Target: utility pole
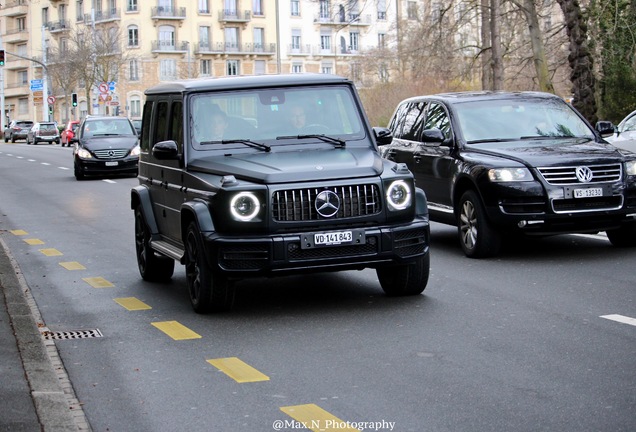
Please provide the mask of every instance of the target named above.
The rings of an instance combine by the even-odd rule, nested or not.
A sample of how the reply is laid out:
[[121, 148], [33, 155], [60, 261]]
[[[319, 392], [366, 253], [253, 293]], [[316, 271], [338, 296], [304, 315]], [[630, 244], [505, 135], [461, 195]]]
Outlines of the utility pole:
[[45, 34], [45, 30], [46, 28], [43, 24], [42, 28], [42, 32], [43, 62], [42, 61], [43, 68], [42, 72], [43, 86], [43, 120], [50, 121], [49, 107], [48, 100], [48, 77], [47, 68], [45, 67], [47, 60], [47, 48]]

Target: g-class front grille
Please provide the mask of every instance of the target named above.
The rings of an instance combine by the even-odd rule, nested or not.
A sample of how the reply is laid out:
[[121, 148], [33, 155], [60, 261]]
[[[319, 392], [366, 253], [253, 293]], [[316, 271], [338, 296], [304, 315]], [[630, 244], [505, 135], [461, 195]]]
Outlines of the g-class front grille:
[[105, 150], [97, 150], [93, 152], [95, 156], [99, 159], [110, 159], [121, 158], [125, 157], [129, 150], [127, 149], [109, 149]]
[[336, 214], [328, 219], [349, 218], [374, 215], [381, 211], [381, 201], [377, 184], [363, 184], [332, 187], [295, 189], [276, 191], [272, 198], [273, 219], [278, 222], [288, 222], [321, 220], [326, 218], [320, 215], [316, 208], [316, 199], [319, 193], [328, 190], [333, 192], [338, 196], [340, 205]]
[[[569, 166], [567, 167], [549, 167], [537, 168], [545, 180], [552, 185], [561, 185], [580, 184], [581, 182], [578, 178], [576, 173], [578, 166]], [[622, 167], [620, 163], [615, 164], [593, 165], [584, 166], [591, 171], [591, 179], [585, 183], [589, 184], [592, 183], [615, 182], [620, 180], [622, 176]]]

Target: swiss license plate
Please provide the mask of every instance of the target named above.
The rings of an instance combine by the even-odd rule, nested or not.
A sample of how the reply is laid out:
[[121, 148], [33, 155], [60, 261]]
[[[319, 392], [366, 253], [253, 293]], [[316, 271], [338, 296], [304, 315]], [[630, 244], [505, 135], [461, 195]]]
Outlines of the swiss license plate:
[[584, 189], [574, 189], [573, 194], [574, 198], [587, 198], [594, 197], [603, 196], [603, 189], [601, 188], [586, 188]]
[[118, 165], [118, 161], [107, 161], [109, 162], [105, 162], [105, 166], [116, 166]]
[[353, 241], [352, 231], [337, 231], [339, 232], [334, 232], [318, 233], [314, 234], [314, 244], [318, 246], [319, 245], [332, 245], [344, 243], [349, 243]]

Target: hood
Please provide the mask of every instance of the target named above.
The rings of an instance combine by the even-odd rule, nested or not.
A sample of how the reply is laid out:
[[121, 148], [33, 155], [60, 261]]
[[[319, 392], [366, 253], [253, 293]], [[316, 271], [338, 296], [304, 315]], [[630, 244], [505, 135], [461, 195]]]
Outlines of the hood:
[[491, 156], [497, 156], [516, 161], [534, 167], [561, 166], [568, 166], [578, 164], [586, 164], [595, 165], [616, 162], [624, 160], [624, 156], [617, 148], [610, 144], [596, 142], [590, 139], [578, 138], [561, 139], [501, 142], [473, 145], [468, 146], [471, 152], [487, 154]]
[[121, 149], [125, 148], [128, 149], [132, 148], [137, 144], [138, 140], [137, 136], [131, 135], [119, 135], [115, 136], [100, 136], [89, 138], [85, 138], [81, 140], [81, 146], [91, 151], [113, 149]]
[[383, 163], [378, 153], [366, 148], [338, 148], [330, 149], [266, 153], [266, 152], [238, 154], [228, 156], [218, 155], [200, 158], [193, 160], [189, 163], [189, 170], [218, 175], [233, 175], [238, 179], [261, 183], [279, 183], [337, 179], [342, 178], [356, 178], [376, 176], [382, 173]]

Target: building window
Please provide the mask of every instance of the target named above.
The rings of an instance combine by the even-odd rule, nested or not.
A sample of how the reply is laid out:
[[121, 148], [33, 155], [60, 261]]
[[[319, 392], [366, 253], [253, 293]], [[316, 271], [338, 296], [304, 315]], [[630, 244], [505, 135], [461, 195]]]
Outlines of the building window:
[[28, 71], [26, 70], [22, 70], [17, 72], [17, 84], [23, 86], [28, 84], [29, 83], [28, 76]]
[[176, 61], [171, 59], [164, 59], [160, 61], [160, 80], [174, 80], [177, 78], [176, 67]]
[[138, 30], [137, 26], [133, 25], [128, 27], [128, 46], [131, 47], [138, 47], [139, 45], [139, 37]]
[[84, 20], [83, 5], [83, 0], [77, 0], [76, 3], [76, 21], [82, 21]]
[[291, 69], [291, 73], [301, 73], [303, 72], [303, 68], [302, 64], [298, 63], [293, 63]]
[[209, 2], [209, 0], [198, 0], [198, 12], [201, 13], [207, 14], [210, 13]]
[[229, 76], [235, 75], [239, 75], [239, 61], [237, 60], [227, 60], [226, 67], [226, 74]]
[[359, 50], [359, 33], [357, 32], [351, 32], [349, 35], [349, 51], [356, 52]]
[[159, 50], [175, 50], [175, 32], [174, 27], [170, 26], [161, 26], [159, 29]]
[[132, 81], [139, 81], [139, 63], [137, 59], [133, 59], [129, 61], [129, 80]]
[[417, 19], [417, 3], [414, 1], [409, 1], [407, 5], [407, 15], [408, 19]]
[[259, 28], [255, 27], [253, 30], [253, 34], [254, 50], [256, 52], [263, 52], [264, 44], [264, 28]]
[[26, 29], [26, 19], [25, 17], [21, 17], [16, 19], [16, 23], [17, 29], [19, 32], [25, 31]]
[[291, 44], [291, 48], [292, 52], [300, 52], [301, 44], [301, 30], [299, 29], [292, 29]]
[[330, 18], [330, 7], [329, 0], [320, 0], [319, 5], [319, 17], [324, 19], [325, 18]]
[[129, 104], [129, 115], [132, 117], [141, 117], [141, 101], [139, 96], [135, 95], [130, 97]]
[[386, 20], [386, 13], [387, 9], [386, 4], [386, 0], [377, 0], [377, 16], [378, 20]]
[[239, 38], [238, 28], [232, 27], [226, 27], [224, 31], [225, 33], [225, 51], [239, 51], [239, 43], [238, 36]]
[[199, 27], [199, 49], [202, 50], [209, 50], [210, 48], [210, 27], [206, 26], [203, 26]]
[[205, 59], [200, 61], [200, 75], [203, 76], [211, 76], [211, 60], [207, 59]]
[[256, 60], [255, 63], [255, 69], [254, 71], [255, 75], [262, 75], [266, 73], [266, 62], [263, 60]]
[[378, 48], [385, 48], [386, 46], [386, 34], [384, 33], [378, 33]]
[[127, 0], [127, 11], [130, 12], [134, 12], [138, 11], [138, 4], [137, 0]]
[[330, 63], [326, 63], [321, 65], [321, 73], [326, 74], [332, 74], [333, 72], [333, 65]]
[[290, 4], [291, 16], [300, 16], [300, 11], [299, 0], [291, 0]]
[[263, 9], [263, 0], [253, 0], [253, 6], [252, 10], [254, 15], [261, 16], [265, 15], [264, 14]]
[[321, 50], [326, 51], [330, 51], [331, 49], [331, 35], [324, 34], [320, 36], [321, 46]]

